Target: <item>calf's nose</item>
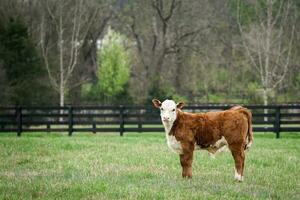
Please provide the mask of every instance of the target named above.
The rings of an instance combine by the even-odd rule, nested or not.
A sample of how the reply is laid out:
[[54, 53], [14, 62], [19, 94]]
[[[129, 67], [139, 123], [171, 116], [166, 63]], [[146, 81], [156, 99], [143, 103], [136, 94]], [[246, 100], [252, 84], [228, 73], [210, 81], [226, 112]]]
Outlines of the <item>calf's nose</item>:
[[167, 121], [168, 120], [171, 118], [167, 117], [163, 117], [163, 120]]

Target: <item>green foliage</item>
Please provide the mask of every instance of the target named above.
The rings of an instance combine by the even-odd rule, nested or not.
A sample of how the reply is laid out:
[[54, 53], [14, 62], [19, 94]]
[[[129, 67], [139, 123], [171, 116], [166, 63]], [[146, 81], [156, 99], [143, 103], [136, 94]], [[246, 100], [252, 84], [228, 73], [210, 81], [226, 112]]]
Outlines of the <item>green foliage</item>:
[[221, 100], [225, 97], [223, 97], [217, 94], [209, 94], [208, 97], [208, 102], [217, 103], [223, 102]]
[[82, 90], [82, 95], [88, 99], [93, 100], [98, 100], [104, 103], [109, 104], [118, 103], [124, 101], [128, 101], [130, 97], [127, 92], [130, 69], [130, 64], [129, 55], [125, 48], [123, 44], [126, 39], [120, 34], [110, 29], [104, 38], [102, 43], [102, 47], [98, 50], [97, 54], [98, 62], [98, 68], [97, 75], [98, 79], [97, 83], [93, 84], [87, 84], [83, 85]]
[[0, 62], [0, 92], [1, 90], [0, 95], [0, 104], [5, 105], [7, 105], [9, 101], [8, 93], [9, 89], [9, 86], [7, 84], [6, 73], [3, 67]]
[[[237, 20], [239, 17], [240, 22], [243, 24], [249, 24], [254, 21], [255, 21], [257, 17], [256, 14], [255, 5], [253, 4], [248, 3], [247, 1], [241, 0], [230, 0], [229, 3], [230, 8], [231, 12], [230, 12], [233, 19]], [[238, 6], [239, 8], [241, 10], [238, 10]]]
[[[229, 0], [229, 5], [231, 12], [230, 12], [233, 19], [237, 20], [238, 16], [238, 6], [239, 8], [239, 19], [241, 24], [245, 26], [247, 26], [257, 21], [259, 18], [267, 15], [266, 10], [267, 5], [267, 1], [265, 0], [246, 1], [244, 0]], [[278, 9], [280, 9], [280, 7], [282, 0], [272, 0], [272, 5], [274, 13], [277, 13]]]
[[92, 88], [95, 86], [91, 83], [84, 83], [86, 84], [82, 84], [81, 87], [81, 95], [83, 99], [90, 101], [94, 99], [95, 101], [98, 95], [93, 94], [96, 92], [96, 89]]
[[300, 88], [300, 72], [299, 72], [297, 77], [296, 80], [297, 87]]
[[247, 86], [248, 99], [249, 101], [250, 102], [255, 104], [262, 103], [262, 99], [260, 94], [259, 96], [259, 92], [261, 88], [259, 84], [256, 82], [250, 82]]
[[41, 61], [33, 43], [28, 33], [27, 28], [21, 20], [17, 18], [12, 18], [6, 23], [0, 23], [0, 54], [1, 66], [3, 67], [3, 71], [5, 71], [6, 79], [10, 89], [8, 97], [10, 102], [14, 104], [24, 105], [39, 104], [48, 100], [46, 93], [47, 89], [47, 84], [43, 84], [42, 78], [45, 77], [46, 72], [43, 67]]

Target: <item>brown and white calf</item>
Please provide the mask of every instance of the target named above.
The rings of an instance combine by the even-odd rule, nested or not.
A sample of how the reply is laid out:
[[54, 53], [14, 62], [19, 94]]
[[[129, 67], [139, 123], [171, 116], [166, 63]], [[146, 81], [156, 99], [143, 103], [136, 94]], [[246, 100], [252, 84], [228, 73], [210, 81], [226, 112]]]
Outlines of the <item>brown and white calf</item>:
[[168, 147], [180, 156], [180, 161], [182, 168], [182, 177], [192, 178], [192, 170], [193, 152], [197, 149], [203, 149], [208, 151], [213, 154], [219, 151], [223, 147], [227, 146], [231, 152], [235, 162], [235, 179], [239, 181], [243, 181], [243, 176], [245, 156], [245, 149], [251, 146], [253, 140], [252, 127], [252, 115], [249, 110], [241, 106], [236, 106], [228, 110], [215, 112], [199, 113], [189, 113], [180, 111], [185, 104], [181, 102], [176, 105], [174, 101], [170, 100], [166, 100], [162, 103], [156, 99], [152, 99], [153, 105], [161, 110], [161, 118], [165, 129]]

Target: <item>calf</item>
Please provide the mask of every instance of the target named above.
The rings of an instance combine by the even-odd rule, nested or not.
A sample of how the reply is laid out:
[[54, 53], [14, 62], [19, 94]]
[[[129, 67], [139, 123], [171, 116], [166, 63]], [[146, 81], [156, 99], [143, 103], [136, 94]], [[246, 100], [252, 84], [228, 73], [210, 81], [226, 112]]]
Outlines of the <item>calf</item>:
[[152, 100], [154, 106], [160, 109], [161, 119], [165, 129], [168, 147], [180, 156], [180, 161], [182, 168], [182, 177], [192, 178], [192, 170], [193, 152], [197, 149], [203, 149], [208, 151], [213, 154], [217, 152], [226, 145], [231, 152], [235, 162], [235, 174], [234, 178], [238, 181], [243, 181], [243, 175], [245, 155], [245, 149], [251, 146], [253, 140], [252, 127], [251, 123], [252, 119], [252, 115], [249, 110], [241, 106], [236, 106], [228, 110], [216, 112], [198, 113], [189, 113], [180, 111], [185, 104], [181, 102], [176, 105], [174, 101], [170, 100], [166, 100], [162, 103], [156, 99]]

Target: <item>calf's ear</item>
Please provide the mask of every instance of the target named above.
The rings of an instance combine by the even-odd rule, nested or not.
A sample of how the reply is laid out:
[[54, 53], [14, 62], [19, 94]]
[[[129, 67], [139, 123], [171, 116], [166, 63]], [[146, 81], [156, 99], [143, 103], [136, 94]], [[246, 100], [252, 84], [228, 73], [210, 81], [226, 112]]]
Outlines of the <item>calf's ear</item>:
[[154, 106], [154, 107], [159, 108], [161, 107], [161, 102], [159, 100], [155, 99], [153, 99], [152, 102]]
[[178, 109], [182, 109], [185, 105], [185, 103], [183, 102], [179, 102], [179, 104], [178, 102], [176, 106], [177, 108]]

